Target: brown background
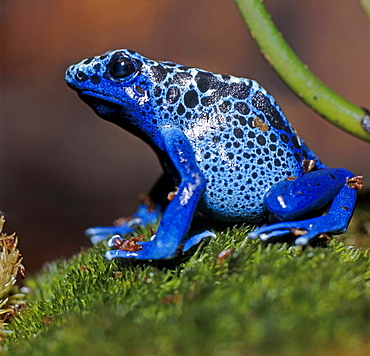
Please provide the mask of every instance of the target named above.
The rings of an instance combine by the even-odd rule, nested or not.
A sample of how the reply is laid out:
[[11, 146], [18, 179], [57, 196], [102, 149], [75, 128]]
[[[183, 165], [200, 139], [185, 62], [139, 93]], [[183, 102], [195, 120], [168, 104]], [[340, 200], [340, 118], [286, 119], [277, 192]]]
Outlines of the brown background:
[[[160, 167], [151, 149], [138, 139], [97, 117], [64, 83], [64, 71], [69, 64], [111, 49], [130, 48], [154, 59], [169, 60], [218, 72], [256, 79], [275, 96], [288, 117], [309, 145], [329, 166], [342, 166], [358, 174], [367, 174], [366, 181], [370, 184], [370, 146], [355, 139], [326, 123], [302, 104], [285, 87], [263, 60], [242, 21], [232, 0], [112, 0], [108, 1], [78, 0], [2, 0], [0, 4], [1, 51], [1, 160], [0, 209], [5, 212], [7, 221], [5, 230], [9, 233], [17, 230], [25, 264], [29, 271], [40, 267], [43, 262], [76, 253], [81, 245], [89, 245], [82, 232], [85, 228], [99, 224], [108, 225], [116, 217], [132, 213], [136, 206], [138, 193], [148, 190], [160, 172]], [[343, 96], [362, 106], [370, 107], [370, 26], [357, 0], [306, 0], [298, 1], [288, 0], [274, 1], [270, 0], [265, 2], [275, 21], [295, 51], [323, 81]]]

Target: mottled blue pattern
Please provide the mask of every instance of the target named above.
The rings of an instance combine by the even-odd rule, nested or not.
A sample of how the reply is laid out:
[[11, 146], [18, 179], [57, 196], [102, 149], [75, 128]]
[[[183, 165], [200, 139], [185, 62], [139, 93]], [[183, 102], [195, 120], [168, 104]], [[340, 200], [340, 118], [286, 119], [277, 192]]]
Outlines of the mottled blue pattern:
[[[66, 73], [67, 83], [103, 118], [113, 122], [139, 136], [149, 143], [157, 153], [165, 169], [174, 179], [177, 185], [197, 173], [205, 177], [205, 190], [201, 184], [180, 188], [180, 199], [199, 190], [199, 196], [193, 206], [204, 214], [223, 221], [242, 221], [259, 223], [265, 221], [264, 197], [270, 188], [290, 177], [300, 177], [304, 175], [303, 160], [316, 160], [316, 169], [326, 168], [297, 135], [272, 96], [253, 80], [218, 74], [169, 62], [156, 62], [129, 50], [116, 50], [101, 56], [93, 57], [71, 66]], [[187, 148], [174, 148], [176, 142], [182, 144], [186, 139], [190, 152], [181, 158], [187, 162], [195, 159], [195, 166], [190, 164], [187, 173], [179, 173], [180, 151]], [[176, 158], [170, 158], [176, 149], [180, 150]], [[187, 229], [184, 225], [180, 234], [186, 235]], [[178, 237], [178, 244], [186, 237]]]

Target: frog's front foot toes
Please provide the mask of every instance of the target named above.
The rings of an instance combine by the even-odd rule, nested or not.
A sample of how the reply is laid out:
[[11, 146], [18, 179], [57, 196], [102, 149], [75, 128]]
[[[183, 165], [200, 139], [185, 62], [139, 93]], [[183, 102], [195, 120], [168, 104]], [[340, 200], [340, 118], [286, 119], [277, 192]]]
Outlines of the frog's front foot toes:
[[107, 243], [108, 247], [112, 247], [115, 249], [107, 251], [105, 255], [108, 260], [119, 258], [143, 260], [162, 260], [175, 258], [198, 244], [203, 240], [207, 238], [216, 238], [215, 234], [208, 231], [192, 236], [185, 241], [181, 250], [178, 246], [174, 246], [170, 243], [168, 244], [164, 241], [157, 240], [154, 234], [149, 241], [141, 241], [144, 236], [132, 237], [128, 240], [120, 238], [118, 235], [112, 237]]
[[144, 236], [132, 237], [128, 240], [120, 238], [117, 234], [107, 241], [107, 246], [115, 249], [106, 252], [105, 257], [109, 260], [115, 259], [115, 258], [134, 259], [148, 260], [161, 258], [156, 254], [157, 248], [156, 248], [154, 240], [148, 241], [141, 241]]
[[90, 239], [93, 244], [97, 244], [99, 242], [104, 240], [113, 235], [124, 235], [133, 232], [134, 228], [141, 224], [141, 218], [134, 218], [126, 223], [121, 225], [106, 227], [95, 227], [85, 230], [85, 235], [90, 238]]
[[96, 227], [90, 228], [85, 231], [85, 235], [90, 238], [91, 242], [95, 244], [110, 237], [114, 235], [123, 235], [131, 233], [139, 226], [145, 226], [149, 224], [155, 224], [159, 219], [161, 212], [159, 209], [154, 209], [142, 203], [134, 215], [127, 218], [121, 218], [115, 221], [114, 226], [106, 227]]

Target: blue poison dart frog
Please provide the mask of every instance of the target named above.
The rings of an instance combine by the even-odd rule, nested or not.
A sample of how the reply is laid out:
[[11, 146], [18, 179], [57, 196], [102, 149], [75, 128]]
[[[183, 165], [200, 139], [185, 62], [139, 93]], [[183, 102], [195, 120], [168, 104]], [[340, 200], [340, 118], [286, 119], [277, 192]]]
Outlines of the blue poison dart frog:
[[[108, 246], [114, 248], [106, 253], [106, 258], [130, 258], [144, 260], [175, 258], [199, 243], [203, 239], [215, 236], [209, 231], [187, 236], [195, 211], [216, 220], [228, 222], [270, 223], [250, 233], [250, 238], [271, 241], [293, 239], [296, 245], [306, 245], [312, 238], [334, 233], [344, 233], [355, 208], [357, 189], [361, 187], [361, 178], [342, 168], [327, 168], [297, 135], [273, 97], [256, 82], [252, 80], [217, 74], [169, 62], [154, 61], [130, 50], [123, 49], [109, 52], [101, 56], [91, 57], [69, 67], [66, 73], [66, 82], [99, 116], [118, 125], [143, 139], [155, 150], [164, 169], [164, 173], [133, 217], [116, 226], [90, 228], [85, 232], [95, 243], [109, 237]], [[116, 236], [130, 233], [139, 225], [151, 224], [160, 219], [158, 229], [149, 241], [133, 238], [126, 240]]]

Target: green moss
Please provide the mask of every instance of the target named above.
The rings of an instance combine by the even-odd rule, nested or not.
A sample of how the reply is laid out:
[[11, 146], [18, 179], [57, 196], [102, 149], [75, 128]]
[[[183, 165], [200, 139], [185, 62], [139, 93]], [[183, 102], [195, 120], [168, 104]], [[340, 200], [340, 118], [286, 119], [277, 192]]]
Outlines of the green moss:
[[[26, 281], [34, 293], [28, 296], [28, 306], [8, 325], [14, 332], [3, 341], [4, 354], [19, 355], [145, 355], [167, 354], [186, 355], [220, 355], [313, 354], [319, 351], [343, 356], [354, 350], [364, 354], [370, 350], [367, 341], [370, 335], [370, 291], [369, 287], [370, 269], [369, 252], [356, 249], [334, 239], [327, 247], [310, 248], [292, 247], [284, 244], [266, 245], [246, 239], [249, 229], [245, 226], [227, 230], [198, 250], [189, 260], [171, 268], [140, 265], [121, 265], [103, 259], [104, 246], [100, 245], [84, 251], [67, 261], [62, 261], [49, 265], [37, 276]], [[216, 258], [220, 251], [234, 251], [223, 259]]]

